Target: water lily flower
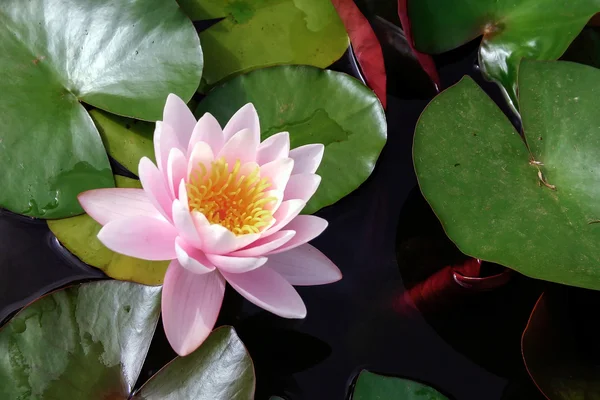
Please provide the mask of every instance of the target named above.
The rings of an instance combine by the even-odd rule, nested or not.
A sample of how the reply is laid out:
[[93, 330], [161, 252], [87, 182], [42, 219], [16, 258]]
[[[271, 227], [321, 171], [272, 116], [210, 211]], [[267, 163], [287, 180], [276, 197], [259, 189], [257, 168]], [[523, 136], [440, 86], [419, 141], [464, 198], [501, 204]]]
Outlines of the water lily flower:
[[322, 233], [328, 223], [317, 216], [299, 214], [320, 183], [320, 177], [315, 174], [323, 155], [324, 145], [310, 144], [290, 150], [289, 133], [278, 133], [261, 142], [259, 119], [253, 104], [247, 104], [237, 111], [223, 129], [209, 112], [197, 121], [184, 102], [175, 95], [169, 95], [164, 110], [163, 121], [157, 121], [154, 136], [155, 164], [145, 156], [139, 162], [139, 176], [143, 189], [116, 188], [91, 190], [79, 195], [79, 201], [87, 213], [103, 226], [98, 235], [101, 242], [115, 252], [146, 260], [171, 260], [164, 281], [162, 296], [163, 323], [167, 338], [175, 351], [183, 356], [192, 352], [203, 342], [214, 327], [223, 299], [226, 282], [249, 301], [277, 315], [287, 318], [305, 318], [306, 307], [293, 285], [317, 285], [330, 283], [341, 279], [341, 272], [327, 257], [307, 242]]

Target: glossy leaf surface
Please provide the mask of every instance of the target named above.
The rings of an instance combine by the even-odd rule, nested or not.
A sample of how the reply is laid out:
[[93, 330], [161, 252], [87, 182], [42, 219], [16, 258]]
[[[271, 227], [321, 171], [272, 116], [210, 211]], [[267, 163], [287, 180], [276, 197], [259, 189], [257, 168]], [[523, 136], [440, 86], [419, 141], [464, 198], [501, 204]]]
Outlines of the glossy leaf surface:
[[408, 0], [408, 14], [415, 43], [417, 49], [427, 53], [440, 53], [453, 49], [478, 37], [484, 35], [479, 50], [479, 63], [485, 75], [501, 85], [515, 108], [519, 108], [517, 101], [517, 76], [519, 63], [522, 58], [542, 60], [553, 60], [559, 58], [593, 15], [600, 10], [600, 1], [594, 0]]
[[159, 317], [161, 288], [111, 281], [102, 281], [69, 288], [48, 295], [33, 303], [18, 314], [0, 331], [0, 399], [69, 399], [110, 400], [127, 399], [139, 375]]
[[[48, 221], [48, 226], [63, 246], [82, 261], [101, 270], [109, 276], [115, 279], [136, 282], [149, 285], [161, 285], [170, 261], [153, 261], [143, 260], [116, 253], [108, 249], [98, 240], [97, 235], [101, 228], [99, 224], [85, 213], [84, 215], [64, 219]], [[127, 188], [142, 188], [138, 180], [131, 179], [120, 176], [114, 176], [118, 187]]]
[[235, 78], [215, 89], [201, 102], [195, 114], [198, 118], [206, 112], [213, 114], [223, 126], [244, 103], [252, 102], [257, 109], [260, 120], [263, 139], [282, 131], [289, 131], [292, 148], [312, 143], [323, 143], [325, 147], [324, 158], [317, 172], [322, 178], [319, 188], [304, 209], [304, 213], [312, 213], [323, 207], [334, 203], [355, 189], [368, 178], [386, 141], [387, 129], [384, 113], [380, 102], [373, 92], [355, 79], [341, 73], [305, 66], [281, 66], [258, 70]]
[[450, 237], [465, 254], [509, 267], [531, 277], [585, 288], [600, 289], [600, 224], [594, 223], [600, 219], [600, 176], [597, 170], [600, 160], [600, 116], [597, 112], [600, 71], [587, 66], [565, 62], [546, 62], [522, 61], [519, 89], [524, 132], [529, 148], [505, 116], [470, 78], [466, 78], [434, 99], [422, 114], [416, 129], [414, 143], [414, 163], [421, 190]]
[[201, 43], [206, 56], [206, 61], [203, 79], [207, 85], [212, 86], [227, 77], [259, 68], [281, 64], [304, 64], [325, 68], [341, 57], [348, 46], [348, 39], [343, 25], [330, 1], [317, 0], [179, 0], [181, 7], [192, 20], [223, 19], [200, 34]]
[[449, 399], [436, 390], [423, 384], [409, 380], [400, 378], [383, 376], [364, 370], [363, 370], [358, 377], [352, 398], [352, 400], [446, 400]]
[[250, 400], [254, 398], [255, 382], [254, 370], [252, 361], [243, 344], [232, 327], [222, 327], [215, 330], [195, 352], [185, 357], [178, 357], [160, 371], [143, 386], [133, 399], [146, 400], [178, 400], [183, 399], [206, 400]]
[[202, 68], [202, 53], [194, 27], [172, 0], [134, 0], [126, 2], [116, 2], [105, 0], [8, 0], [3, 2], [0, 29], [0, 113], [3, 126], [0, 136], [0, 168], [3, 172], [1, 181], [0, 206], [21, 214], [46, 218], [59, 218], [83, 212], [76, 199], [77, 194], [87, 189], [114, 186], [109, 164], [97, 131], [82, 102], [117, 114], [152, 120], [160, 118], [166, 97], [171, 91], [188, 100], [198, 86]]

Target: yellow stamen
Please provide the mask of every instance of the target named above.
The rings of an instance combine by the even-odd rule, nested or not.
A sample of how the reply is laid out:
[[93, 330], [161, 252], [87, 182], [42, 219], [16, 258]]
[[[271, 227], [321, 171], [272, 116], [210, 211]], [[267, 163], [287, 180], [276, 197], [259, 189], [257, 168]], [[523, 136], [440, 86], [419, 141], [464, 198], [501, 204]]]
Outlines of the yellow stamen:
[[191, 173], [187, 185], [187, 192], [190, 211], [200, 211], [211, 224], [220, 224], [237, 235], [257, 233], [269, 224], [273, 218], [270, 207], [277, 199], [266, 194], [267, 190], [271, 185], [267, 178], [260, 178], [260, 170], [257, 166], [248, 176], [240, 175], [241, 162], [237, 160], [231, 170], [223, 157], [211, 163], [210, 170], [202, 162]]

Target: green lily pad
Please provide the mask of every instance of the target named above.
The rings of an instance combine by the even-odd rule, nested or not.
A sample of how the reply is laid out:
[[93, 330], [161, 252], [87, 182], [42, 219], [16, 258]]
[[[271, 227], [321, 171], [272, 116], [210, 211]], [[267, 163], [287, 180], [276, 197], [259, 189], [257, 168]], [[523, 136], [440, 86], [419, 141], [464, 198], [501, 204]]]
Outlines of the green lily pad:
[[405, 379], [379, 375], [365, 370], [362, 370], [359, 376], [355, 386], [352, 400], [448, 400], [448, 398], [436, 390], [430, 387], [420, 383]]
[[62, 399], [110, 400], [125, 399], [134, 386], [140, 372], [159, 317], [161, 288], [111, 281], [103, 281], [72, 287], [46, 296], [33, 303], [18, 314], [0, 331], [0, 399]]
[[[89, 216], [85, 214], [65, 219], [47, 221], [49, 228], [63, 246], [82, 261], [101, 270], [109, 276], [118, 280], [131, 281], [149, 285], [160, 285], [163, 281], [169, 261], [150, 261], [135, 258], [116, 253], [108, 249], [98, 240], [97, 235], [102, 226]], [[140, 181], [120, 176], [115, 176], [117, 187], [126, 188], [141, 188]]]
[[215, 330], [195, 352], [185, 357], [178, 357], [148, 381], [133, 398], [141, 400], [179, 400], [183, 399], [206, 400], [253, 400], [255, 390], [255, 379], [253, 363], [242, 343], [232, 327], [222, 327]]
[[323, 178], [320, 187], [304, 209], [304, 213], [313, 213], [323, 207], [334, 203], [354, 190], [368, 178], [386, 141], [387, 127], [382, 105], [372, 91], [355, 79], [345, 74], [306, 66], [279, 66], [259, 70], [236, 77], [210, 92], [198, 107], [195, 114], [198, 118], [206, 112], [211, 112], [223, 126], [238, 108], [249, 102], [254, 104], [260, 118], [263, 139], [281, 131], [289, 131], [292, 148], [311, 143], [323, 143], [325, 147], [324, 158], [317, 172]]
[[597, 337], [598, 318], [597, 311], [599, 300], [597, 293], [560, 287], [542, 294], [532, 312], [529, 321], [522, 337], [522, 351], [524, 362], [531, 377], [547, 398], [554, 400], [600, 399], [600, 367], [597, 361], [598, 354]]
[[597, 169], [600, 162], [600, 116], [597, 112], [600, 92], [600, 70], [583, 65], [566, 62], [539, 62], [526, 60], [520, 65], [519, 93], [526, 144], [505, 116], [472, 80], [467, 77], [435, 98], [421, 116], [415, 132], [414, 147], [414, 163], [421, 190], [443, 225], [448, 236], [467, 255], [506, 266], [531, 277], [584, 288], [600, 289], [600, 224], [595, 224], [600, 218], [600, 176]]
[[500, 84], [515, 109], [519, 108], [517, 100], [517, 79], [519, 62], [523, 58], [542, 60], [554, 60], [560, 57], [592, 16], [600, 10], [600, 0], [488, 0], [466, 1], [431, 0], [409, 0], [408, 8], [415, 45], [418, 50], [429, 53], [441, 53], [455, 48], [479, 36], [483, 35], [479, 51], [479, 64], [484, 74], [490, 79]]
[[280, 64], [304, 64], [325, 68], [341, 57], [349, 45], [349, 41], [344, 26], [330, 1], [316, 0], [179, 0], [181, 7], [192, 20], [201, 20], [222, 18], [224, 19], [199, 34], [206, 57], [203, 80], [207, 85], [211, 86], [228, 77], [255, 69]]
[[123, 117], [105, 112], [100, 110], [94, 109], [89, 112], [95, 124], [98, 129], [107, 153], [124, 167], [132, 173], [137, 174], [140, 159], [145, 156], [155, 162], [153, 139], [155, 124], [130, 118]]
[[184, 358], [177, 358], [158, 372], [132, 397], [134, 388], [152, 340], [159, 316], [161, 288], [124, 282], [102, 281], [68, 288], [43, 297], [20, 312], [0, 331], [0, 399], [72, 399], [101, 400], [152, 399], [169, 400], [189, 399], [200, 400], [249, 400], [253, 398], [255, 382], [252, 360], [231, 326], [216, 329], [195, 352]]
[[45, 218], [58, 218], [80, 214], [82, 210], [76, 199], [77, 194], [88, 189], [114, 186], [109, 163], [92, 120], [81, 103], [86, 103], [113, 113], [148, 120], [159, 119], [167, 96], [171, 91], [189, 100], [199, 84], [202, 66], [202, 53], [195, 29], [173, 0], [133, 0], [126, 3], [106, 0], [8, 0], [3, 2], [0, 23], [0, 119], [4, 122], [0, 136], [0, 168], [3, 177], [0, 206], [21, 214]]

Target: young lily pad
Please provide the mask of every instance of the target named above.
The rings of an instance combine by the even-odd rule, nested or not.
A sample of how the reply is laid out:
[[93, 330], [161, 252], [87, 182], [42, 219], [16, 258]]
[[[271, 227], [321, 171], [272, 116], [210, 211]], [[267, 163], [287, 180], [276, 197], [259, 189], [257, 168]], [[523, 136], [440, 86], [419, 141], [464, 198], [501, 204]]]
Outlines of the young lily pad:
[[[116, 281], [102, 281], [68, 288], [43, 297], [15, 316], [0, 332], [0, 399], [56, 399], [123, 400], [130, 399], [150, 345], [159, 317], [161, 288]], [[152, 377], [132, 398], [148, 400], [190, 399], [201, 400], [251, 400], [254, 394], [255, 378], [251, 359], [232, 327], [223, 327], [214, 331], [198, 350], [184, 358], [177, 358]]]
[[0, 332], [0, 399], [86, 399], [90, 400], [125, 399], [134, 386], [140, 372], [159, 317], [161, 288], [111, 281], [103, 281], [68, 288], [48, 295], [31, 304], [13, 318]]
[[0, 142], [0, 169], [2, 173], [0, 206], [21, 214], [46, 218], [58, 218], [80, 214], [82, 210], [76, 199], [77, 194], [88, 189], [114, 186], [108, 161], [95, 126], [81, 103], [86, 103], [113, 113], [149, 120], [160, 118], [165, 99], [171, 91], [189, 100], [199, 84], [202, 66], [202, 53], [195, 29], [173, 0], [133, 0], [125, 3], [106, 0], [8, 0], [3, 2], [0, 29], [0, 113], [3, 126]]
[[600, 367], [597, 361], [598, 354], [597, 333], [600, 323], [597, 314], [599, 299], [596, 292], [568, 289], [563, 287], [543, 293], [534, 308], [522, 338], [522, 353], [527, 370], [537, 386], [550, 400], [561, 400], [600, 399]]
[[312, 65], [323, 68], [328, 66], [341, 57], [349, 45], [345, 29], [330, 1], [314, 0], [179, 0], [179, 4], [192, 20], [223, 19], [200, 34], [201, 43], [206, 56], [203, 79], [209, 87], [233, 75], [268, 66], [283, 64], [301, 64]]
[[243, 344], [232, 327], [222, 327], [215, 330], [195, 352], [185, 357], [179, 357], [166, 366], [146, 383], [133, 398], [133, 400], [179, 400], [183, 399], [206, 400], [253, 400], [255, 390], [255, 377], [253, 364]]
[[372, 91], [355, 79], [345, 74], [306, 66], [279, 66], [259, 70], [236, 77], [210, 92], [198, 107], [195, 114], [199, 117], [209, 111], [223, 124], [245, 103], [252, 102], [259, 113], [263, 139], [281, 131], [289, 131], [292, 148], [311, 143], [323, 143], [325, 147], [324, 157], [317, 172], [322, 178], [319, 188], [304, 209], [304, 213], [312, 213], [323, 207], [334, 203], [354, 190], [368, 178], [386, 141], [387, 131], [385, 116], [380, 102]]
[[[97, 235], [102, 226], [89, 216], [85, 214], [65, 219], [48, 221], [48, 226], [62, 245], [82, 261], [101, 270], [109, 276], [115, 279], [136, 282], [149, 285], [160, 285], [163, 281], [169, 261], [153, 261], [143, 260], [116, 253], [108, 249], [98, 240]], [[141, 188], [140, 181], [120, 176], [115, 176], [117, 187], [126, 188]]]
[[351, 400], [445, 400], [449, 399], [436, 390], [426, 385], [406, 379], [383, 376], [364, 370], [360, 372]]
[[600, 223], [600, 176], [597, 167], [600, 162], [600, 117], [598, 113], [600, 86], [600, 70], [575, 63], [523, 61], [520, 67], [519, 93], [526, 144], [505, 116], [474, 82], [467, 77], [435, 98], [420, 117], [414, 137], [414, 163], [421, 190], [443, 225], [448, 236], [467, 255], [506, 266], [531, 277], [585, 288], [600, 289]]
[[600, 10], [600, 2], [596, 0], [488, 0], [466, 1], [431, 0], [409, 0], [408, 9], [414, 41], [417, 49], [428, 53], [441, 53], [455, 48], [479, 36], [484, 35], [479, 50], [479, 64], [484, 74], [501, 85], [515, 108], [519, 108], [517, 101], [517, 76], [519, 63], [522, 58], [542, 60], [554, 60], [560, 57], [591, 17]]

